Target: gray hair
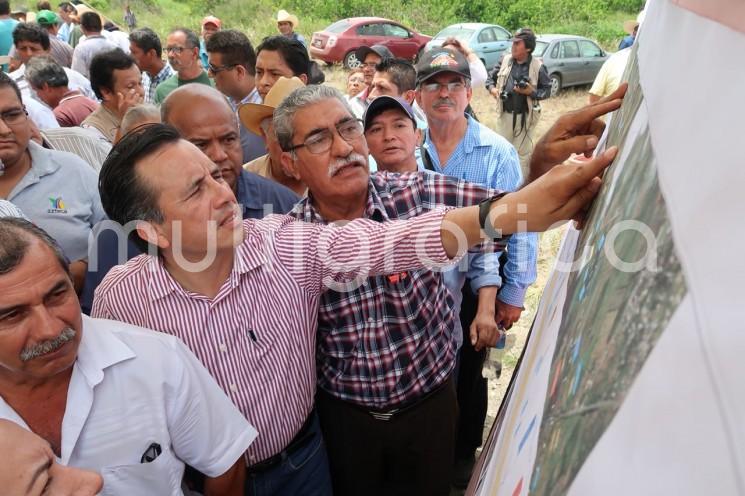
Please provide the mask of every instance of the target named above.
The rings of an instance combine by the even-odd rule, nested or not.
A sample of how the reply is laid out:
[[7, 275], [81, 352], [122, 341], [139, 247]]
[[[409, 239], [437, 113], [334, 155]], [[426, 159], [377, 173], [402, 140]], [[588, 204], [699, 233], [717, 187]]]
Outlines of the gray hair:
[[127, 110], [122, 119], [120, 126], [120, 131], [121, 135], [125, 135], [133, 129], [141, 125], [151, 123], [161, 123], [161, 114], [159, 108], [151, 104], [139, 104], [133, 106]]
[[27, 220], [16, 217], [5, 217], [0, 219], [0, 274], [7, 274], [19, 265], [28, 251], [32, 244], [33, 240], [37, 240], [51, 249], [55, 257], [65, 272], [69, 277], [69, 262], [57, 242], [45, 231]]
[[350, 114], [354, 117], [354, 113], [341, 92], [334, 87], [323, 85], [309, 85], [297, 89], [288, 95], [274, 111], [273, 118], [274, 130], [278, 141], [282, 150], [287, 151], [293, 146], [292, 141], [294, 136], [293, 121], [295, 114], [301, 109], [306, 106], [330, 99], [337, 99]]
[[44, 56], [37, 56], [30, 59], [25, 65], [25, 78], [33, 88], [42, 88], [44, 84], [48, 84], [52, 88], [64, 87], [68, 86], [69, 80], [64, 68], [55, 61], [51, 56], [46, 55]]

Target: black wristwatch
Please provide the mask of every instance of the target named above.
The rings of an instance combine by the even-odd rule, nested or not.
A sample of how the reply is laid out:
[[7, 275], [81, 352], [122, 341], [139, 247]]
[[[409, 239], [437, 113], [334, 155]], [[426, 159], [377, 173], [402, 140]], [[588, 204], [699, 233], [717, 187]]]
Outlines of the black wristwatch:
[[503, 192], [482, 200], [479, 204], [479, 224], [483, 232], [490, 238], [496, 241], [509, 237], [510, 236], [503, 236], [497, 233], [493, 226], [488, 221], [488, 217], [492, 204], [504, 197], [509, 192]]

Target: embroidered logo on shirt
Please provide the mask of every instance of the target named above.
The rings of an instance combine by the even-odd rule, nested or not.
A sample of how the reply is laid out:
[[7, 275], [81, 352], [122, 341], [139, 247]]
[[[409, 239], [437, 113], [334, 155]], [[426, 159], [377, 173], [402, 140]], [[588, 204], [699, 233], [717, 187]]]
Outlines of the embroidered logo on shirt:
[[48, 213], [53, 214], [64, 214], [68, 213], [65, 204], [61, 198], [63, 197], [55, 198], [49, 197], [50, 205], [51, 209], [48, 209]]

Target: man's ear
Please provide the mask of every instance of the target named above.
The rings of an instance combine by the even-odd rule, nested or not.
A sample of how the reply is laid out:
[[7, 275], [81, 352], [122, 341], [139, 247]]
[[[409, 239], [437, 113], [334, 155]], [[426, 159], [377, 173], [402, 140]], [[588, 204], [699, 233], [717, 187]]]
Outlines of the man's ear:
[[101, 93], [101, 100], [104, 102], [109, 101], [115, 98], [115, 96], [114, 92], [100, 85], [99, 89]]
[[281, 165], [283, 169], [288, 176], [292, 177], [297, 180], [301, 180], [299, 173], [299, 169], [297, 165], [297, 161], [293, 157], [293, 152], [285, 152], [283, 151], [280, 157]]
[[409, 105], [413, 105], [416, 95], [416, 91], [414, 90], [408, 90], [404, 92], [402, 96], [407, 103], [409, 103]]
[[161, 227], [155, 224], [145, 221], [139, 220], [141, 221], [137, 221], [136, 230], [139, 237], [150, 244], [158, 247], [162, 249], [167, 249], [170, 245], [169, 239], [165, 235]]
[[306, 74], [302, 74], [298, 76], [301, 81], [306, 85], [308, 84], [308, 75]]
[[415, 130], [416, 142], [417, 146], [421, 146], [423, 143], [423, 137], [424, 139], [423, 131], [417, 127]]
[[470, 104], [472, 98], [473, 90], [471, 86], [470, 85], [467, 89], [467, 100]]
[[417, 104], [421, 107], [422, 103], [421, 102], [421, 90], [417, 88], [415, 91], [415, 100]]

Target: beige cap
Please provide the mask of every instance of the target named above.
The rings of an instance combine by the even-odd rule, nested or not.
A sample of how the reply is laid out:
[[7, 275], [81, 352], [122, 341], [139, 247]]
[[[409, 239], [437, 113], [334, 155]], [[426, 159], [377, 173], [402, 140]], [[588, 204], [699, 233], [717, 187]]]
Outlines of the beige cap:
[[297, 77], [287, 78], [281, 76], [267, 94], [264, 100], [263, 104], [249, 103], [241, 105], [238, 110], [240, 119], [244, 127], [255, 134], [261, 135], [261, 130], [260, 125], [263, 120], [273, 115], [274, 111], [289, 94], [296, 89], [305, 86], [303, 82]]

